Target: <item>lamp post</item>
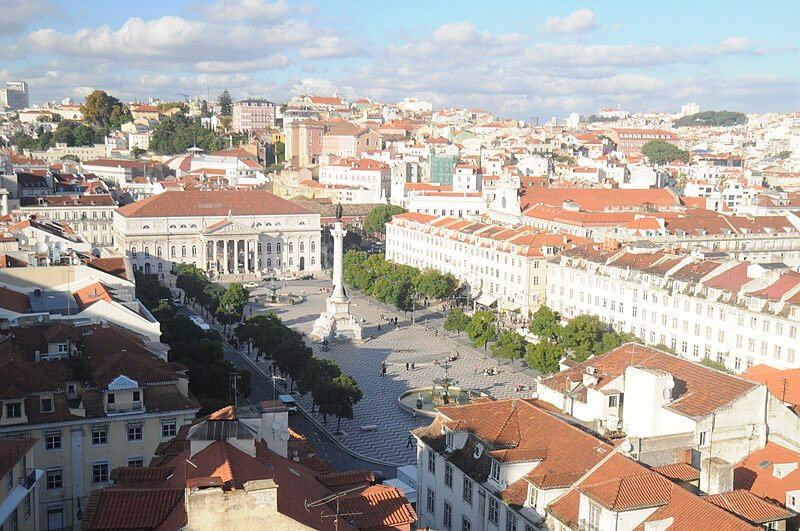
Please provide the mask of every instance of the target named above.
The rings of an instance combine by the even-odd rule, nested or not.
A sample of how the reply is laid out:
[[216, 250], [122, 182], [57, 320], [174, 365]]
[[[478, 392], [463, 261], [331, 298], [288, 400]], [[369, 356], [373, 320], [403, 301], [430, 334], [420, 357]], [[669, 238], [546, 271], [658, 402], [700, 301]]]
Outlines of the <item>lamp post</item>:
[[272, 379], [273, 387], [273, 400], [277, 400], [277, 385], [276, 380], [286, 381], [286, 379], [277, 375], [274, 375], [270, 378]]

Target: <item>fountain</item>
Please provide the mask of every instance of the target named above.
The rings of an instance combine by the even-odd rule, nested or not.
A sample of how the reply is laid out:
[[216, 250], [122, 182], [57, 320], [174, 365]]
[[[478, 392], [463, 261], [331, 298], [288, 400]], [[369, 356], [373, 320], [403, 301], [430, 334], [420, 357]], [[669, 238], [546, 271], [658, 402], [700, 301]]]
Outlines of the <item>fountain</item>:
[[401, 394], [398, 400], [401, 407], [427, 417], [435, 417], [437, 407], [444, 406], [465, 405], [471, 403], [474, 397], [480, 396], [480, 393], [460, 388], [457, 381], [449, 376], [449, 370], [452, 366], [448, 360], [438, 365], [445, 370], [444, 377], [434, 378], [432, 387], [411, 389]]

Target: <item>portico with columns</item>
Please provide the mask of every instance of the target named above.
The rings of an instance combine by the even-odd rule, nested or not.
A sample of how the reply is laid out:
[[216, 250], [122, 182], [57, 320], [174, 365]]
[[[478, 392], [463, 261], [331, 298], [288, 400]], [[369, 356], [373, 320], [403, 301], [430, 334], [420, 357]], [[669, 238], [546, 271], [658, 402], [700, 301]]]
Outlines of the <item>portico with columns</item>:
[[[180, 197], [169, 192], [120, 208], [114, 215], [114, 243], [117, 251], [128, 255], [135, 269], [148, 273], [166, 274], [176, 264], [190, 263], [206, 271], [210, 278], [222, 282], [256, 280], [265, 275], [307, 274], [321, 271], [321, 231], [319, 215], [262, 191], [233, 191], [229, 192], [183, 192]], [[131, 208], [149, 201], [166, 203], [158, 208]], [[173, 201], [159, 199], [165, 195]]]

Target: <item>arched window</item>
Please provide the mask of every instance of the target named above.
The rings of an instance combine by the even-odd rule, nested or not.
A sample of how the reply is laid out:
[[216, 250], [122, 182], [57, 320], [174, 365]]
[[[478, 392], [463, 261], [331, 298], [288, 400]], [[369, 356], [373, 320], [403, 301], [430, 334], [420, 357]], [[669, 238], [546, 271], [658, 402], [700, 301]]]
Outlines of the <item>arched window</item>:
[[272, 267], [272, 262], [271, 258], [268, 258], [267, 261], [267, 267], [270, 268]]
[[187, 228], [187, 225], [185, 224], [181, 224], [180, 228], [183, 229]]
[[288, 245], [288, 251], [291, 255], [293, 252], [293, 242], [289, 242]]
[[171, 229], [173, 229], [177, 228], [176, 225], [172, 224], [168, 227]]
[[149, 258], [150, 256], [149, 247], [145, 247], [144, 250], [144, 254], [146, 258]]
[[316, 245], [315, 241], [312, 241], [311, 244], [311, 252], [314, 253], [316, 252]]
[[142, 230], [146, 230], [150, 229], [150, 226], [148, 225], [143, 225], [142, 228]]
[[187, 251], [186, 246], [182, 246], [181, 255], [182, 257], [186, 257], [187, 253]]
[[196, 224], [192, 224], [191, 227], [192, 228], [197, 228], [197, 225]]
[[311, 265], [315, 265], [316, 261], [316, 258], [313, 254], [311, 257]]
[[157, 268], [159, 272], [161, 272], [163, 268], [163, 263], [159, 262], [157, 265]]
[[176, 248], [177, 247], [173, 246], [171, 248], [171, 257], [176, 257]]
[[304, 242], [300, 242], [299, 249], [301, 254], [305, 252], [305, 247]]
[[197, 255], [197, 248], [194, 244], [192, 247], [192, 255], [193, 257]]
[[290, 256], [289, 259], [288, 264], [290, 267], [293, 266], [293, 257]]
[[276, 251], [277, 253], [281, 253], [281, 244], [282, 243], [278, 242], [276, 244]]
[[266, 245], [266, 252], [267, 254], [271, 254], [272, 252], [272, 245], [269, 241]]
[[136, 247], [132, 247], [131, 250], [131, 257], [133, 258], [137, 258], [137, 249]]
[[162, 256], [162, 250], [161, 246], [158, 246], [157, 249], [157, 256], [160, 257]]

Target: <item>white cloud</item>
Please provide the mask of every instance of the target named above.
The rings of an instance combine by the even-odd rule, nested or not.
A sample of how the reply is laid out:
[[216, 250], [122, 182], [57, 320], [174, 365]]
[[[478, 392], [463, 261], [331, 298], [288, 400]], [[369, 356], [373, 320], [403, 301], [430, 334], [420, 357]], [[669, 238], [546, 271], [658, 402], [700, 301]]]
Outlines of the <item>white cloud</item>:
[[584, 33], [592, 31], [600, 27], [595, 21], [594, 13], [590, 9], [582, 8], [571, 13], [565, 17], [555, 16], [547, 18], [544, 25], [545, 31], [553, 33]]
[[320, 59], [350, 57], [363, 54], [363, 49], [356, 43], [334, 35], [320, 37], [300, 48], [299, 55], [305, 59]]
[[755, 40], [748, 37], [740, 36], [734, 36], [726, 39], [721, 42], [718, 47], [721, 53], [740, 53], [753, 52], [757, 43]]
[[277, 69], [287, 67], [291, 62], [288, 57], [280, 54], [274, 54], [267, 57], [253, 60], [237, 61], [201, 61], [194, 64], [194, 69], [198, 71], [212, 73], [226, 73], [248, 71], [255, 71]]
[[22, 32], [35, 20], [39, 19], [53, 13], [54, 7], [49, 2], [42, 0], [0, 0], [0, 37]]
[[284, 0], [279, 0], [273, 3], [262, 0], [220, 0], [215, 3], [202, 9], [209, 20], [222, 21], [250, 22], [258, 24], [264, 21], [270, 21], [279, 20], [285, 17], [291, 12], [288, 3]]

